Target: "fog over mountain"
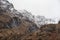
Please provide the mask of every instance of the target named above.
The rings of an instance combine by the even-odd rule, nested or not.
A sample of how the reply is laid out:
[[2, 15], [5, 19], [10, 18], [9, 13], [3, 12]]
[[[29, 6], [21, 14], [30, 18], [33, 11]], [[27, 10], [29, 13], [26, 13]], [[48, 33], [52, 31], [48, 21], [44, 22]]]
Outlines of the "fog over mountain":
[[[44, 16], [40, 15], [35, 15], [31, 12], [25, 9], [21, 10], [22, 9], [19, 10], [14, 7], [14, 5], [7, 0], [0, 0], [0, 40], [60, 40], [60, 20], [56, 25], [56, 21], [55, 20], [57, 19], [48, 18]], [[20, 5], [19, 3], [18, 5]], [[20, 8], [20, 7], [19, 6], [19, 8]], [[38, 13], [39, 13], [39, 12], [38, 11]], [[37, 13], [36, 12], [36, 14], [37, 14]]]
[[[34, 15], [38, 15], [45, 16], [47, 18], [51, 18], [55, 20], [56, 20], [56, 23], [60, 18], [60, 1], [58, 0], [8, 0], [15, 5], [13, 6], [18, 10], [23, 10], [24, 9], [30, 12]], [[19, 5], [18, 6], [18, 4], [19, 4]]]
[[[4, 11], [5, 13], [5, 11], [11, 14], [9, 15], [12, 17], [14, 17], [15, 16], [20, 18], [24, 20], [30, 21], [35, 23], [39, 26], [46, 24], [55, 23], [55, 20], [51, 19], [52, 18], [47, 18], [43, 16], [38, 15], [36, 16], [32, 14], [33, 13], [26, 11], [28, 10], [23, 9], [25, 10], [21, 10], [19, 11], [14, 8], [13, 4], [10, 3], [6, 0], [2, 0], [0, 1], [1, 5], [0, 8], [1, 12]], [[14, 23], [13, 25], [15, 25], [15, 20]], [[17, 20], [18, 20], [18, 19], [17, 18]]]

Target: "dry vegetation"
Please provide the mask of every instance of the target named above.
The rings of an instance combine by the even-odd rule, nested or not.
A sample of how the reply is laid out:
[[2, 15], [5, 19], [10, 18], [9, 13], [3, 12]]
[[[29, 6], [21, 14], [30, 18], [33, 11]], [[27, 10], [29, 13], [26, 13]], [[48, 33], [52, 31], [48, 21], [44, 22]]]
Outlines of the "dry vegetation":
[[[33, 22], [29, 22], [24, 20], [20, 20], [21, 21], [20, 23], [19, 26], [16, 27], [8, 28], [8, 27], [5, 27], [7, 25], [6, 23], [8, 22], [9, 23], [10, 21], [9, 21], [10, 19], [7, 18], [8, 20], [5, 20], [6, 18], [4, 16], [1, 15], [0, 17], [1, 19], [0, 20], [1, 22], [0, 22], [0, 40], [60, 40], [60, 24], [48, 24], [48, 25], [43, 25], [43, 26], [41, 26], [41, 28], [39, 29], [39, 28], [37, 28], [36, 24], [33, 23]], [[31, 27], [36, 27], [36, 29], [30, 29]], [[3, 21], [2, 19], [4, 19]], [[2, 22], [4, 22], [2, 23]], [[5, 21], [4, 21], [5, 20]], [[6, 25], [5, 24], [6, 24]]]
[[[35, 22], [31, 20], [30, 22], [29, 18], [30, 20], [29, 16], [30, 17], [28, 14], [29, 17], [26, 17], [25, 16], [27, 16], [28, 12], [23, 18], [23, 16], [22, 16], [20, 12], [20, 16], [18, 11], [14, 9], [13, 5], [6, 0], [0, 0], [0, 40], [60, 40], [60, 21], [59, 24], [49, 24], [41, 26], [41, 28], [37, 28], [40, 27], [36, 25], [38, 24], [35, 24]], [[12, 9], [12, 10], [11, 11], [11, 9]], [[18, 15], [17, 16], [17, 14], [18, 14]], [[39, 22], [39, 21], [38, 20], [38, 22]]]

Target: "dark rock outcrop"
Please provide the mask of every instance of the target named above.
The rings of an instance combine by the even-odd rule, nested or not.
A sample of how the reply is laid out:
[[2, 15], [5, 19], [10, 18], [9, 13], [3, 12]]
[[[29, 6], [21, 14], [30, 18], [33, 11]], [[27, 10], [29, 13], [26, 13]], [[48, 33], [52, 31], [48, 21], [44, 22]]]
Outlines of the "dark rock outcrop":
[[0, 40], [21, 40], [23, 37], [24, 36], [38, 30], [39, 29], [35, 23], [29, 20], [27, 22], [27, 19], [23, 19], [23, 15], [21, 13], [14, 9], [13, 5], [6, 0], [0, 0]]

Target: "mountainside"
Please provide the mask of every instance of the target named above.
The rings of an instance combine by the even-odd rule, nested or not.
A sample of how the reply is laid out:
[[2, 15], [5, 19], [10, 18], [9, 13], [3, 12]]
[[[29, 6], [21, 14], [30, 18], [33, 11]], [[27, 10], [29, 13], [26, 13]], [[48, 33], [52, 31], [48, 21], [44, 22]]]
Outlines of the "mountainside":
[[46, 18], [43, 16], [35, 16], [31, 14], [32, 13], [25, 10], [22, 10], [18, 11], [14, 8], [13, 4], [10, 3], [6, 0], [0, 0], [0, 14], [6, 13], [4, 14], [11, 16], [9, 17], [14, 17], [14, 16], [19, 18], [25, 20], [33, 22], [38, 26], [40, 27], [42, 25], [46, 24], [55, 23], [55, 20], [50, 19]]
[[21, 11], [23, 10], [19, 11], [18, 11], [14, 8], [13, 4], [9, 3], [7, 0], [0, 0], [0, 40], [60, 40], [59, 35], [59, 30], [60, 26], [59, 28], [60, 24], [50, 24], [49, 22], [53, 22], [54, 23], [54, 20], [48, 19], [43, 16], [35, 16], [33, 15], [29, 12], [25, 10]]
[[32, 33], [28, 35], [27, 35], [23, 38], [21, 39], [24, 40], [60, 40], [60, 24], [49, 24], [47, 25], [43, 25], [39, 30]]

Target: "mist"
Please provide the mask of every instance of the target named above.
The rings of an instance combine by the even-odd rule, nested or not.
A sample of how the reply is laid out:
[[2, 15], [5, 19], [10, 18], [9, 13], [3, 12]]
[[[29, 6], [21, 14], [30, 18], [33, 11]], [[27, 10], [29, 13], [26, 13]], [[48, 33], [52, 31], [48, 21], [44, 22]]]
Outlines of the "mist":
[[19, 10], [23, 10], [24, 9], [30, 12], [34, 15], [38, 15], [45, 16], [47, 18], [51, 18], [56, 20], [57, 22], [60, 18], [60, 0], [9, 0], [12, 4], [13, 2], [13, 4], [15, 8], [15, 9]]

